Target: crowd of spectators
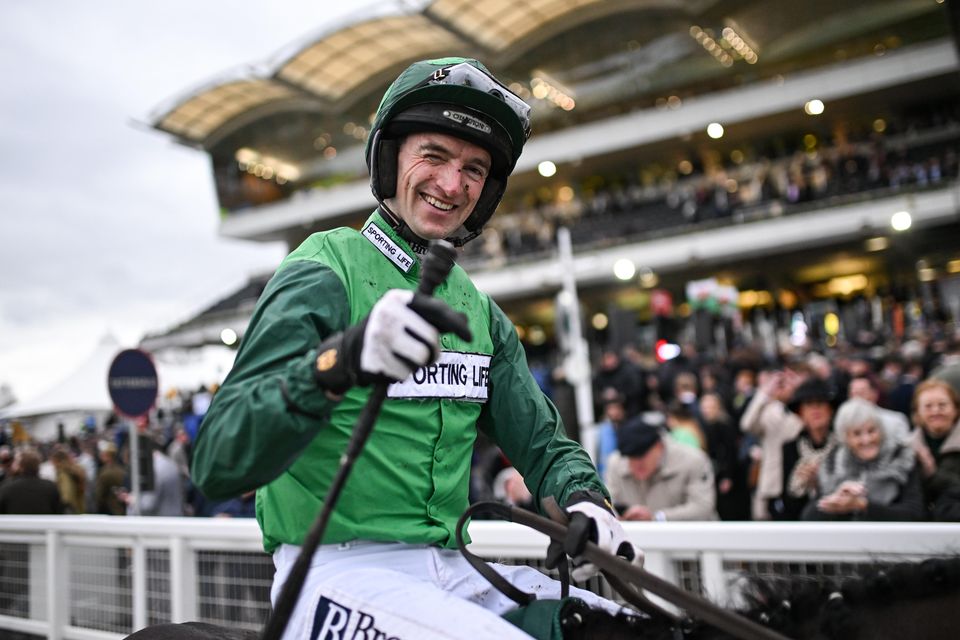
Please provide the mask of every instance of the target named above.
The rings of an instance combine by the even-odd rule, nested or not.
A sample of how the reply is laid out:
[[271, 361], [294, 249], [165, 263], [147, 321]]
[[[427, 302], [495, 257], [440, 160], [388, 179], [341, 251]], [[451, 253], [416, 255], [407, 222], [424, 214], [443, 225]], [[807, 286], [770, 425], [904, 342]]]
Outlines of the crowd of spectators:
[[[665, 363], [652, 362], [636, 349], [608, 350], [599, 356], [593, 379], [598, 424], [596, 463], [623, 518], [634, 520], [960, 520], [960, 351], [956, 337], [945, 332], [936, 339], [920, 332], [896, 347], [861, 352], [843, 344], [825, 354], [812, 350], [795, 350], [772, 358], [746, 346], [732, 350], [724, 357], [699, 358], [691, 348]], [[190, 447], [212, 394], [206, 388], [182, 395], [168, 395], [149, 419], [137, 424], [115, 420], [100, 431], [88, 428], [62, 442], [0, 444], [0, 514], [77, 514], [254, 517], [253, 493], [213, 504], [190, 483]], [[500, 451], [480, 443], [475, 459], [470, 498], [499, 500], [533, 509], [530, 493]], [[130, 431], [139, 433], [141, 483], [139, 493], [131, 489]]]
[[733, 154], [737, 160], [718, 158], [711, 162], [688, 163], [688, 174], [658, 166], [641, 168], [615, 175], [594, 176], [563, 196], [532, 193], [505, 207], [490, 223], [481, 241], [468, 245], [466, 259], [493, 265], [554, 250], [557, 227], [569, 227], [574, 244], [581, 246], [601, 246], [698, 228], [773, 217], [804, 210], [837, 205], [852, 200], [938, 186], [946, 181], [956, 179], [960, 168], [960, 105], [932, 105], [920, 114], [909, 114], [885, 124], [885, 131], [846, 131], [829, 141], [803, 142], [798, 135], [796, 147], [785, 145], [750, 148]]
[[860, 353], [842, 345], [826, 354], [810, 350], [793, 352], [771, 359], [749, 349], [736, 350], [720, 361], [699, 362], [695, 354], [687, 353], [659, 366], [625, 356], [636, 351], [603, 354], [593, 384], [599, 422], [597, 458], [623, 519], [668, 520], [833, 520], [960, 521], [960, 345], [954, 336], [935, 339], [920, 334], [897, 347]]
[[[77, 434], [56, 442], [13, 442], [10, 434], [0, 431], [0, 514], [91, 514], [112, 515], [254, 517], [252, 493], [223, 502], [209, 502], [190, 482], [190, 448], [212, 395], [210, 389], [203, 387], [187, 394], [173, 391], [160, 401], [160, 407], [147, 418], [130, 422], [113, 417], [99, 430], [86, 425]], [[132, 483], [131, 432], [138, 434], [139, 488], [134, 492]]]

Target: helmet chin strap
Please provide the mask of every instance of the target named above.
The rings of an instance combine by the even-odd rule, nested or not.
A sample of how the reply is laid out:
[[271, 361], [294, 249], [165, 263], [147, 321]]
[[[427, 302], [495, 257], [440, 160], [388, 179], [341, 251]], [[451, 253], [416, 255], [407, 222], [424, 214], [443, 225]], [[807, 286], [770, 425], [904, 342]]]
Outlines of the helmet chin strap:
[[387, 220], [400, 237], [407, 241], [414, 252], [419, 255], [425, 255], [429, 241], [415, 234], [401, 217], [397, 214], [386, 204], [384, 200], [379, 199], [379, 208]]
[[[405, 221], [388, 206], [383, 199], [378, 199], [379, 208], [394, 230], [405, 240], [410, 244], [411, 248], [416, 254], [421, 255], [425, 254], [429, 245], [430, 241], [421, 237], [412, 231]], [[481, 230], [469, 232], [464, 236], [456, 237], [452, 236], [444, 239], [456, 247], [462, 247], [469, 241], [480, 235]]]

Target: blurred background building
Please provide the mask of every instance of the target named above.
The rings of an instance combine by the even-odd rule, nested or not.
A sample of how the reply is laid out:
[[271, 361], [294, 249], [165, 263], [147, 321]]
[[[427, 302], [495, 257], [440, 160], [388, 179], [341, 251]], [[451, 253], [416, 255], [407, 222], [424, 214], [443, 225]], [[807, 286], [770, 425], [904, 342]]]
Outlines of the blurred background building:
[[[385, 85], [413, 60], [449, 55], [478, 57], [532, 105], [534, 129], [498, 213], [482, 236], [467, 246], [459, 261], [513, 319], [533, 361], [553, 367], [568, 346], [569, 308], [560, 292], [565, 269], [575, 276], [585, 336], [594, 360], [603, 347], [635, 346], [642, 357], [653, 358], [658, 340], [721, 356], [748, 342], [771, 354], [797, 344], [821, 350], [840, 348], [872, 349], [910, 336], [911, 330], [960, 317], [960, 190], [957, 183], [960, 104], [956, 2], [952, 0], [585, 0], [489, 1], [436, 0], [398, 4], [309, 35], [255, 68], [245, 67], [172, 98], [151, 117], [154, 128], [208, 155], [219, 201], [220, 233], [255, 242], [283, 239], [293, 248], [311, 233], [341, 225], [359, 226], [373, 208], [363, 156], [364, 140]], [[147, 336], [141, 346], [154, 351], [236, 342], [269, 275], [264, 273], [179, 326]], [[574, 257], [566, 268], [559, 262], [556, 231], [570, 229]]]

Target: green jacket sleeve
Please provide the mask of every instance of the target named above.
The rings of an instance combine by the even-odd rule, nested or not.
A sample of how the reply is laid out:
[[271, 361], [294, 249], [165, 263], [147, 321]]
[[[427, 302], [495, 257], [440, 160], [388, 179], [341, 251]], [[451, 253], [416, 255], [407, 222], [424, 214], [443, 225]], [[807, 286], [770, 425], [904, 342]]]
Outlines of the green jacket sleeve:
[[202, 423], [194, 446], [191, 468], [192, 480], [206, 497], [217, 500], [233, 497], [268, 483], [278, 476], [295, 460], [325, 423], [334, 404], [317, 385], [314, 378], [316, 347], [324, 338], [345, 328], [350, 321], [346, 292], [338, 276], [323, 264], [308, 260], [286, 262], [268, 283], [255, 308], [232, 369], [217, 392]]
[[481, 415], [480, 426], [500, 447], [509, 460], [521, 473], [539, 508], [542, 498], [552, 496], [563, 506], [575, 491], [593, 491], [609, 497], [592, 461], [579, 444], [566, 436], [563, 423], [557, 409], [538, 387], [531, 373], [513, 324], [491, 299], [491, 334], [495, 348], [490, 371], [490, 397]]

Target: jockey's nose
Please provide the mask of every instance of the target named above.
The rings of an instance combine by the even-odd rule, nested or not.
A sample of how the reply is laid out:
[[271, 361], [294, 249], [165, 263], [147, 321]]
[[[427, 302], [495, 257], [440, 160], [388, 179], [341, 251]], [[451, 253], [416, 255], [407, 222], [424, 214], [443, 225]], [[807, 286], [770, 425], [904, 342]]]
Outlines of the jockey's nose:
[[453, 195], [460, 193], [463, 190], [464, 178], [461, 171], [461, 167], [455, 163], [451, 162], [446, 162], [437, 169], [436, 176], [436, 180], [438, 187], [448, 194]]

